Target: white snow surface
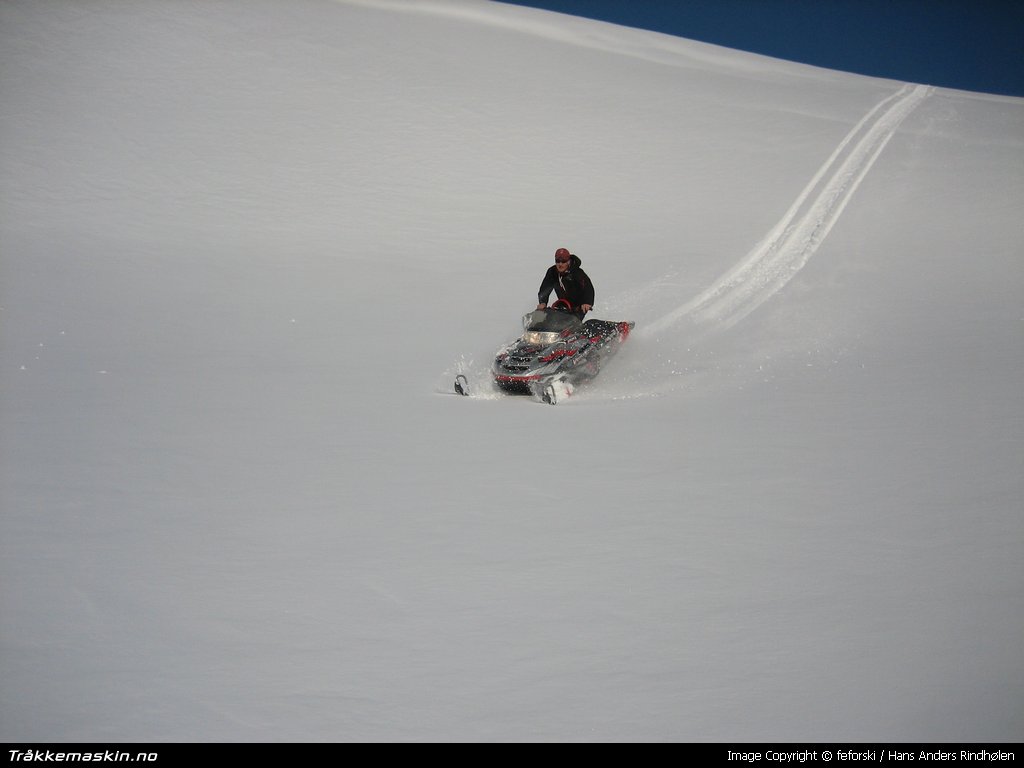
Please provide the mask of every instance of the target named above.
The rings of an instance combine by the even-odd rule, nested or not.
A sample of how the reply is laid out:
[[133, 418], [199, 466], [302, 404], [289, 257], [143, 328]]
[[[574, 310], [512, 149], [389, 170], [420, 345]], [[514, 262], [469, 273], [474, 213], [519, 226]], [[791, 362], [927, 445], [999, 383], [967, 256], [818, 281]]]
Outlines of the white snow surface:
[[[478, 0], [233, 2], [6, 0], [0, 20], [0, 741], [1019, 741], [1024, 735], [1024, 100], [940, 89], [822, 70], [614, 25]], [[555, 407], [486, 390], [491, 355], [518, 333], [555, 248], [575, 251], [597, 286], [596, 318], [636, 321], [636, 332], [598, 378]], [[466, 371], [478, 396], [450, 395], [456, 372]]]

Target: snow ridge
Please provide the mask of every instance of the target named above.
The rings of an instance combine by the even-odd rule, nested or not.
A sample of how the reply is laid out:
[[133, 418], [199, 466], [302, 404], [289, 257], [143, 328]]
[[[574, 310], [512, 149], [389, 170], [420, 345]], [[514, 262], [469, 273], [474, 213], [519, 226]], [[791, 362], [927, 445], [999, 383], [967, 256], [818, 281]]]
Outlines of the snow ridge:
[[804, 189], [783, 217], [745, 258], [694, 299], [648, 325], [647, 332], [658, 332], [688, 316], [701, 323], [715, 323], [724, 328], [731, 327], [745, 318], [780, 290], [805, 266], [829, 233], [858, 187], [902, 122], [920, 103], [934, 92], [934, 87], [907, 84], [874, 106], [850, 131]]

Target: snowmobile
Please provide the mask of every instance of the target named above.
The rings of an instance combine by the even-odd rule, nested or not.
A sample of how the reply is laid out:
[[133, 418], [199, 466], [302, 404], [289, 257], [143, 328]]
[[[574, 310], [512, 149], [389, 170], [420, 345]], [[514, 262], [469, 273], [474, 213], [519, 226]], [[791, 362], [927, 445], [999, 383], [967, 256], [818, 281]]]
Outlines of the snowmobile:
[[[497, 352], [491, 371], [495, 385], [503, 391], [516, 394], [529, 394], [549, 404], [555, 404], [571, 395], [577, 385], [596, 376], [605, 361], [612, 357], [635, 326], [634, 321], [581, 320], [566, 300], [558, 300], [550, 307], [529, 312], [523, 318], [524, 332], [520, 338], [504, 346]], [[454, 382], [457, 394], [469, 395], [467, 378], [460, 374]]]

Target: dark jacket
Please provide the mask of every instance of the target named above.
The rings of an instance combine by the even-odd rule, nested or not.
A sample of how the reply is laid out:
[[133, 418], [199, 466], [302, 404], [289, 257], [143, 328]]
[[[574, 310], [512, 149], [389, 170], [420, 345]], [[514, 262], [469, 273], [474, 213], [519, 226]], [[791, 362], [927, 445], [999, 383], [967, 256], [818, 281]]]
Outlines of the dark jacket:
[[546, 304], [552, 290], [554, 290], [558, 298], [569, 301], [574, 311], [584, 304], [593, 305], [595, 293], [593, 284], [589, 277], [581, 268], [581, 259], [575, 255], [571, 255], [569, 267], [564, 274], [559, 274], [556, 265], [550, 266], [545, 274], [538, 293], [538, 303]]

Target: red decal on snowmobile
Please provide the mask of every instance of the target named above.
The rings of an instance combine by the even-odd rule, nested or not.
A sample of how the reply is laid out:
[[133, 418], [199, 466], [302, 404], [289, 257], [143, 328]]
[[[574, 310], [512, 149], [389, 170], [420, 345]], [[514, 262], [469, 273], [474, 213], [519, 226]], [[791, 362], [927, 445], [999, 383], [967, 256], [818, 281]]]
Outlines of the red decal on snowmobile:
[[543, 362], [549, 362], [561, 357], [570, 357], [576, 354], [578, 350], [574, 349], [559, 349], [546, 356], [539, 358]]

